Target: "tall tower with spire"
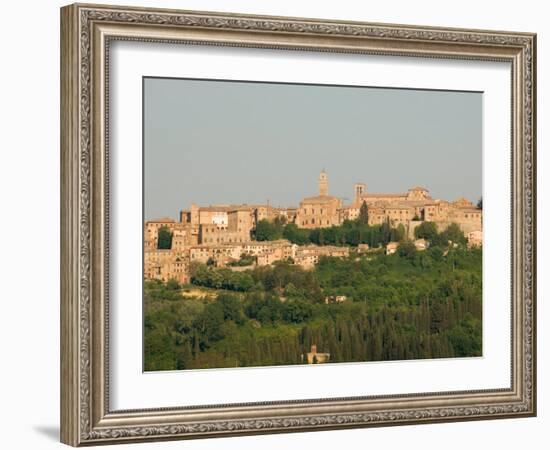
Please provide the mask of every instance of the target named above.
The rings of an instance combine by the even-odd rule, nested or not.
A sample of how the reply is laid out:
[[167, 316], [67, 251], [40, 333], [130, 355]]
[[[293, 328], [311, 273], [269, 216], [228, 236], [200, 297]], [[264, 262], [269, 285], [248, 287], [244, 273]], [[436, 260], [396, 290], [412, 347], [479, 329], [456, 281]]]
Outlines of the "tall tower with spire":
[[328, 194], [328, 178], [327, 174], [324, 169], [320, 172], [319, 179], [318, 178], [319, 195], [323, 196], [327, 196]]

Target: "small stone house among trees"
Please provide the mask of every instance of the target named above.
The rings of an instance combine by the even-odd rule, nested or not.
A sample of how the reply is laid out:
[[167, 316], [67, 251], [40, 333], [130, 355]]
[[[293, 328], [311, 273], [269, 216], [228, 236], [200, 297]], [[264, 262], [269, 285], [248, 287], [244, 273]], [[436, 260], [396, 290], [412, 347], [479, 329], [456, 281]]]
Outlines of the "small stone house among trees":
[[[329, 362], [330, 358], [330, 353], [321, 353], [317, 352], [317, 346], [315, 345], [311, 345], [311, 351], [306, 354], [305, 362], [307, 362], [307, 364], [318, 364], [325, 363]], [[302, 355], [302, 360], [304, 360], [304, 355]]]

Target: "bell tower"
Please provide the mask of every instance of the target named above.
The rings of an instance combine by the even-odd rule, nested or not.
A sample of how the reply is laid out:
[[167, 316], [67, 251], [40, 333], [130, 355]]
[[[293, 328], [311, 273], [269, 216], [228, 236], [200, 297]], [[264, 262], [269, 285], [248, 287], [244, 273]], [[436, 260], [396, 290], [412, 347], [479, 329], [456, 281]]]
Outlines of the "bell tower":
[[354, 199], [355, 203], [359, 203], [361, 199], [361, 197], [366, 191], [366, 185], [362, 183], [356, 183], [354, 186]]
[[320, 172], [319, 179], [318, 178], [319, 195], [323, 196], [327, 196], [328, 194], [328, 178], [327, 174], [324, 169]]

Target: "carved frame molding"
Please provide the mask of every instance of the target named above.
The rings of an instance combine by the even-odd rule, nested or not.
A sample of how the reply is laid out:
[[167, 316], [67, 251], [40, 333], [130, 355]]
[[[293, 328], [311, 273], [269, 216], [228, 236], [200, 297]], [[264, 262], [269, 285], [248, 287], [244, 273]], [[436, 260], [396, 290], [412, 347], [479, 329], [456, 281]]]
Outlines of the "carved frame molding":
[[[134, 441], [317, 430], [337, 428], [528, 416], [536, 415], [536, 368], [535, 303], [536, 249], [535, 132], [536, 38], [534, 34], [318, 20], [74, 4], [61, 9], [61, 181], [62, 185], [61, 312], [61, 440], [73, 446]], [[328, 399], [134, 411], [110, 411], [108, 393], [108, 241], [107, 237], [108, 221], [108, 74], [109, 42], [116, 40], [130, 40], [317, 51], [508, 61], [512, 66], [512, 266], [512, 385], [510, 389], [439, 393], [425, 393], [383, 397], [355, 397], [347, 399]]]

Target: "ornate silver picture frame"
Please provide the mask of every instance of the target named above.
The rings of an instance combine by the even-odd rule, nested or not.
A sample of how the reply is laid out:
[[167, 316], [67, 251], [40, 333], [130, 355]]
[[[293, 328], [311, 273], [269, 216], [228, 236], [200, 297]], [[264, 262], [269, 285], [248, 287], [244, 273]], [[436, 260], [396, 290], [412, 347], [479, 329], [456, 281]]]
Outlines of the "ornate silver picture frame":
[[[75, 4], [61, 8], [61, 441], [72, 446], [269, 433], [309, 431], [361, 427], [534, 416], [536, 412], [536, 214], [536, 36], [530, 33], [442, 28], [216, 13]], [[204, 406], [115, 410], [110, 405], [109, 362], [109, 232], [109, 101], [109, 61], [111, 45], [117, 41], [152, 42], [162, 44], [201, 45], [364, 55], [405, 56], [423, 59], [508, 62], [511, 68], [511, 149], [502, 158], [511, 157], [511, 285], [511, 334], [510, 386], [506, 388], [397, 394], [382, 396], [358, 396], [321, 399], [245, 402]]]

